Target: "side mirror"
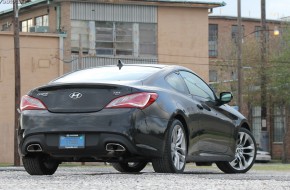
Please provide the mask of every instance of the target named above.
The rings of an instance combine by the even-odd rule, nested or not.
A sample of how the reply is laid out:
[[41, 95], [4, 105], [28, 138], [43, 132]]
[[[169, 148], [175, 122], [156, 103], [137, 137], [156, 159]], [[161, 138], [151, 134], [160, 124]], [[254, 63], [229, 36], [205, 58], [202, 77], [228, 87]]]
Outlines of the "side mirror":
[[223, 92], [221, 93], [220, 94], [220, 99], [219, 97], [220, 103], [221, 105], [225, 104], [229, 102], [233, 99], [233, 96], [231, 92]]

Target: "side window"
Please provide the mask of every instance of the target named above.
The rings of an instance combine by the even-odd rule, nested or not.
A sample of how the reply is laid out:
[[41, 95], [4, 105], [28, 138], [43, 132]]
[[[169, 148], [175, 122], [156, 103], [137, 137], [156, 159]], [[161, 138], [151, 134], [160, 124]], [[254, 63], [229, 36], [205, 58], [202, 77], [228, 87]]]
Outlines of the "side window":
[[165, 79], [169, 85], [175, 89], [176, 90], [182, 93], [188, 94], [188, 91], [186, 86], [180, 75], [177, 73], [172, 73], [168, 75], [167, 75]]
[[180, 71], [180, 73], [184, 80], [191, 94], [194, 95], [198, 96], [211, 100], [215, 100], [215, 96], [213, 92], [205, 82], [197, 76], [192, 73], [185, 71]]

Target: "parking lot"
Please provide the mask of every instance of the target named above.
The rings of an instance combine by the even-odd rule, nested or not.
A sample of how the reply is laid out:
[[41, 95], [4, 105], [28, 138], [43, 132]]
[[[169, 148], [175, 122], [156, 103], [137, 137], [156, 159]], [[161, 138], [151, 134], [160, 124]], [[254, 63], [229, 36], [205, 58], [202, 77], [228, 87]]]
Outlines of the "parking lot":
[[289, 165], [273, 164], [264, 165], [260, 164], [256, 164], [252, 170], [245, 174], [224, 174], [214, 165], [210, 167], [196, 167], [192, 164], [188, 164], [184, 174], [161, 174], [155, 173], [149, 164], [141, 173], [135, 174], [125, 174], [117, 172], [110, 166], [105, 166], [101, 165], [95, 166], [65, 166], [61, 166], [53, 176], [29, 176], [22, 167], [0, 167], [0, 189], [23, 189], [68, 189], [72, 190], [87, 189], [139, 189], [220, 189], [260, 189], [258, 190], [273, 189], [277, 190], [284, 189], [290, 189], [290, 174]]

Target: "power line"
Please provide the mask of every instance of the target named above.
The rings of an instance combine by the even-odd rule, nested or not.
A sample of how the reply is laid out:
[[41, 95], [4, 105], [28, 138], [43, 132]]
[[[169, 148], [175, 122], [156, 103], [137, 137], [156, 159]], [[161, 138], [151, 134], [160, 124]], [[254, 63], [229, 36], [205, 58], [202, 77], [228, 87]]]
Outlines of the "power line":
[[[178, 63], [185, 64], [206, 65], [207, 65], [215, 67], [217, 66], [222, 67], [237, 67], [237, 65], [231, 64], [225, 64], [223, 63], [236, 61], [238, 60], [234, 58], [228, 59], [218, 58], [220, 59], [214, 59], [210, 57], [196, 56], [187, 55], [187, 56], [182, 55], [168, 54], [157, 54], [159, 55], [175, 57], [186, 57], [198, 59], [209, 59], [209, 63], [208, 64], [204, 64], [191, 62], [190, 61], [186, 63], [184, 62], [162, 62], [165, 63], [174, 64]], [[20, 47], [21, 50], [25, 49], [50, 50], [54, 51], [56, 50], [60, 50], [64, 51], [65, 49], [55, 48], [33, 47]], [[269, 60], [268, 63], [286, 64], [290, 64], [290, 61], [285, 61]], [[244, 63], [253, 63], [258, 62], [261, 60], [257, 59], [243, 59], [244, 61]], [[15, 48], [10, 48], [6, 49], [0, 48], [0, 51], [13, 51], [14, 49]], [[266, 67], [289, 67], [285, 65], [278, 66], [280, 65], [269, 65]], [[249, 65], [246, 67], [257, 68], [261, 68], [258, 66], [253, 66]], [[144, 57], [144, 59], [148, 58], [149, 57]], [[66, 50], [68, 52], [71, 50]], [[99, 56], [97, 56], [101, 58], [103, 57]], [[103, 58], [107, 58], [109, 57], [105, 57]], [[114, 58], [116, 57], [111, 57]]]

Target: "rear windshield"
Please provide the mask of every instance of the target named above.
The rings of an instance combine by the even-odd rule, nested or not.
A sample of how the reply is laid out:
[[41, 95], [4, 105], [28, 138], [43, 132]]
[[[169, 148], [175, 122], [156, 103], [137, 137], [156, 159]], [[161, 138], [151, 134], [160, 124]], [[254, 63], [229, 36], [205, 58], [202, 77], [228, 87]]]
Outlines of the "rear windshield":
[[51, 82], [69, 83], [90, 82], [98, 82], [119, 81], [139, 81], [144, 79], [148, 77], [154, 73], [160, 70], [160, 68], [151, 67], [129, 66], [124, 66], [120, 69], [116, 66], [108, 67], [92, 68], [90, 69], [82, 70], [71, 73], [53, 81]]

